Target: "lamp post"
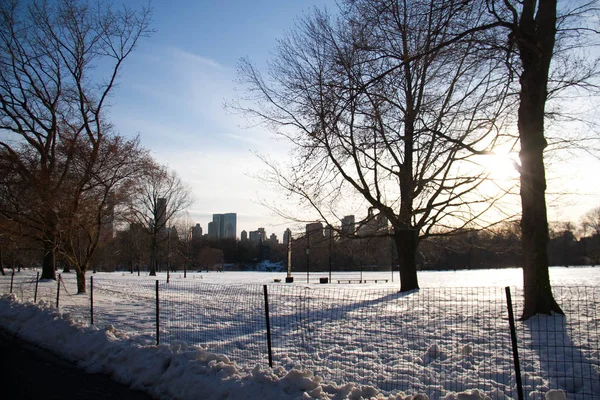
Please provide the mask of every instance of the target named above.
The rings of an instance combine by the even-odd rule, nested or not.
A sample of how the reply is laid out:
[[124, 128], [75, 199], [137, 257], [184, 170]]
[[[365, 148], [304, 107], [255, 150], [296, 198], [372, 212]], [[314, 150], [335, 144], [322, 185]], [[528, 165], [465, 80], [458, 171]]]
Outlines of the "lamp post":
[[188, 263], [191, 263], [191, 259], [193, 234], [193, 227], [190, 227], [189, 232], [189, 234], [187, 244], [187, 254], [186, 261], [184, 264], [184, 278], [188, 277], [187, 276], [187, 267]]
[[306, 267], [307, 279], [307, 283], [309, 283], [309, 274], [310, 254], [310, 242], [309, 238], [310, 236], [308, 231], [307, 230], [306, 239], [306, 251], [305, 249], [306, 255]]
[[167, 242], [166, 257], [167, 277], [167, 283], [169, 283], [170, 279], [170, 229], [172, 228], [167, 228]]
[[288, 231], [287, 238], [287, 244], [286, 242], [287, 248], [286, 252], [287, 254], [286, 260], [287, 264], [286, 266], [287, 268], [287, 272], [286, 283], [290, 283], [293, 282], [293, 278], [291, 274], [291, 242], [292, 240], [291, 235], [291, 231]]

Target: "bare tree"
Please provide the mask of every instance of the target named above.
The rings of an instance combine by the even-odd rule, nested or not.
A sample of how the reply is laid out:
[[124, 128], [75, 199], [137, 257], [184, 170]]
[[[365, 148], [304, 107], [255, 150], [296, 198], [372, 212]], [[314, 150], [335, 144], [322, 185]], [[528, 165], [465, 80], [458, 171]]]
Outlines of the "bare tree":
[[475, 34], [456, 34], [465, 23], [478, 24], [484, 11], [466, 2], [445, 2], [442, 8], [436, 1], [395, 2], [383, 1], [348, 1], [337, 22], [324, 12], [316, 11], [302, 21], [279, 46], [265, 79], [248, 60], [241, 63], [240, 74], [242, 82], [248, 85], [251, 105], [239, 104], [240, 109], [274, 128], [295, 145], [295, 161], [287, 171], [271, 163], [271, 180], [299, 197], [330, 225], [337, 225], [336, 208], [342, 208], [345, 200], [358, 196], [390, 222], [399, 257], [402, 292], [418, 288], [416, 257], [419, 242], [426, 238], [484, 224], [482, 217], [498, 201], [498, 194], [481, 190], [487, 173], [478, 166], [477, 157], [490, 152], [498, 142], [512, 139], [503, 136], [504, 117], [512, 105], [504, 101], [509, 86], [503, 72], [504, 60], [496, 58], [479, 44], [482, 39]]
[[[598, 10], [596, 1], [568, 2], [559, 4], [556, 0], [542, 1], [531, 0], [517, 1], [505, 1], [487, 0], [487, 8], [508, 34], [507, 52], [508, 66], [519, 78], [519, 95], [518, 124], [520, 148], [520, 188], [522, 212], [521, 219], [525, 300], [522, 318], [526, 319], [538, 313], [549, 314], [553, 312], [563, 313], [552, 294], [548, 269], [548, 252], [549, 233], [546, 202], [546, 170], [544, 162], [544, 153], [548, 144], [545, 123], [548, 116], [548, 102], [564, 89], [581, 88], [594, 88], [593, 81], [598, 75], [598, 59], [581, 54], [581, 50], [598, 42], [592, 37], [597, 35], [596, 17]], [[562, 135], [561, 142], [568, 142], [568, 136]]]
[[132, 199], [126, 211], [127, 219], [132, 223], [144, 228], [150, 239], [150, 275], [155, 276], [157, 269], [157, 261], [159, 245], [168, 239], [167, 230], [169, 224], [177, 214], [183, 211], [192, 204], [192, 200], [190, 188], [184, 184], [175, 172], [153, 163], [145, 168], [144, 175], [132, 194]]
[[585, 233], [587, 230], [591, 230], [592, 234], [598, 235], [600, 238], [600, 207], [597, 207], [591, 210], [590, 210], [582, 216], [581, 221]]
[[118, 258], [120, 263], [125, 264], [129, 266], [130, 274], [140, 270], [140, 265], [147, 262], [149, 251], [149, 246], [147, 233], [144, 227], [137, 223], [131, 223], [126, 230], [121, 231], [117, 233], [116, 243]]
[[[136, 46], [140, 38], [149, 33], [148, 27], [150, 14], [148, 10], [135, 11], [124, 7], [118, 10], [99, 2], [94, 6], [87, 2], [78, 0], [60, 0], [52, 2], [41, 0], [20, 1], [6, 0], [0, 6], [0, 151], [11, 178], [9, 189], [15, 194], [20, 191], [26, 195], [27, 203], [16, 205], [10, 201], [2, 213], [34, 230], [44, 249], [42, 278], [55, 279], [55, 255], [59, 245], [59, 231], [64, 218], [69, 216], [65, 208], [73, 212], [80, 203], [79, 198], [92, 176], [106, 129], [110, 127], [104, 115], [108, 97], [114, 87], [123, 63]], [[89, 147], [89, 158], [75, 184], [71, 169], [77, 146], [83, 140]], [[95, 70], [95, 63], [102, 63], [102, 70]]]
[[78, 195], [74, 197], [77, 201], [67, 213], [70, 218], [65, 218], [59, 232], [61, 253], [66, 260], [76, 271], [78, 293], [86, 293], [85, 274], [99, 245], [112, 239], [115, 221], [115, 212], [122, 204], [127, 204], [136, 180], [143, 176], [143, 171], [148, 162], [147, 152], [139, 147], [139, 139], [127, 140], [117, 135], [104, 135], [101, 140], [94, 164], [90, 168], [87, 164], [92, 157], [87, 153], [94, 147], [81, 143], [77, 148], [71, 170], [76, 184], [83, 173], [89, 168], [89, 177], [81, 188], [77, 189]]
[[10, 222], [8, 221], [0, 215], [0, 274], [5, 277], [4, 262], [3, 253], [5, 248], [7, 248], [10, 241], [11, 237], [7, 228], [7, 226]]
[[[182, 263], [184, 273], [184, 277], [187, 277], [187, 271], [189, 270], [190, 266], [192, 250], [192, 235], [193, 223], [188, 213], [186, 212], [181, 215], [178, 219], [170, 224], [175, 227], [178, 234], [177, 240], [173, 249], [177, 257]], [[196, 242], [202, 239], [196, 238]]]
[[[600, 259], [600, 207], [597, 207], [585, 213], [581, 218], [581, 228], [583, 235], [580, 240], [583, 246], [583, 250], [584, 262], [594, 265], [598, 263]], [[589, 237], [587, 232], [591, 233]]]

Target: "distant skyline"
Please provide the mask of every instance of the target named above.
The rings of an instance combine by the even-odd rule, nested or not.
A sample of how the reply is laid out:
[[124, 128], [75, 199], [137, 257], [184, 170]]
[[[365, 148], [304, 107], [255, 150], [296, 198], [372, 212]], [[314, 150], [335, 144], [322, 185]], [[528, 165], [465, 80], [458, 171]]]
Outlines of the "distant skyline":
[[[252, 176], [260, 175], [263, 165], [253, 153], [267, 154], [271, 159], [284, 160], [290, 148], [288, 144], [275, 139], [273, 133], [259, 127], [247, 128], [248, 122], [238, 116], [228, 113], [223, 107], [223, 102], [236, 97], [236, 67], [241, 57], [248, 57], [259, 66], [264, 66], [277, 42], [299, 17], [316, 7], [336, 11], [335, 0], [275, 1], [250, 2], [239, 0], [216, 2], [187, 0], [175, 2], [156, 1], [152, 3], [154, 13], [152, 27], [157, 31], [149, 38], [145, 38], [126, 62], [120, 74], [119, 86], [115, 89], [111, 101], [110, 117], [119, 133], [129, 136], [140, 135], [142, 145], [149, 150], [157, 161], [176, 171], [183, 180], [192, 187], [195, 202], [188, 211], [191, 224], [200, 223], [205, 233], [214, 213], [237, 213], [237, 238], [242, 230], [249, 232], [264, 227], [268, 235], [274, 233], [281, 239], [286, 227], [297, 233], [303, 225], [285, 222], [259, 203], [281, 198], [279, 193], [268, 192], [264, 183]], [[583, 156], [573, 159], [561, 160], [549, 175], [548, 186], [549, 220], [569, 220], [577, 224], [581, 215], [596, 206], [600, 206], [600, 175], [595, 172], [600, 163], [593, 156]], [[128, 0], [124, 3], [131, 7], [139, 7], [147, 3], [140, 0]]]

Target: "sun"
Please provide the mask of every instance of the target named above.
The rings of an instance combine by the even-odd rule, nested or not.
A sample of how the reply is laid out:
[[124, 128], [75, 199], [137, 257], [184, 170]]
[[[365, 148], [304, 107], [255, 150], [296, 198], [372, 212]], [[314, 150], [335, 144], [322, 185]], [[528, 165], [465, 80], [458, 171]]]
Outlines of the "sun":
[[495, 152], [493, 153], [479, 156], [478, 161], [479, 165], [483, 168], [485, 173], [489, 175], [489, 179], [496, 181], [513, 181], [519, 178], [519, 174], [517, 167], [519, 164], [517, 154], [508, 152], [504, 153], [499, 153]]

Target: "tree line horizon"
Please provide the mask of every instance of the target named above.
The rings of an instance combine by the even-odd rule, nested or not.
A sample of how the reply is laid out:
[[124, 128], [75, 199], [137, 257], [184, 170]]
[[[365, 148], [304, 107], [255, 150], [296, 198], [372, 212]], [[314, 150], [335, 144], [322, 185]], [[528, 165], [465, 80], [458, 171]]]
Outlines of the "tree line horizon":
[[[286, 243], [273, 244], [269, 240], [260, 243], [238, 240], [225, 240], [191, 239], [191, 235], [175, 234], [159, 244], [157, 251], [157, 272], [169, 270], [173, 272], [192, 271], [219, 271], [227, 263], [226, 270], [253, 270], [264, 261], [280, 265], [283, 270], [286, 266], [288, 247]], [[439, 237], [426, 242], [418, 256], [418, 270], [452, 270], [517, 268], [521, 255], [518, 221], [504, 223], [494, 229], [459, 233], [451, 237]], [[328, 272], [331, 264], [332, 271], [390, 271], [392, 264], [397, 272], [397, 255], [389, 236], [353, 237], [334, 236], [330, 245], [329, 238], [325, 235], [309, 244], [311, 253], [308, 269], [312, 272]], [[600, 264], [600, 207], [586, 213], [587, 218], [596, 215], [596, 220], [584, 219], [579, 229], [572, 223], [556, 223], [552, 226], [549, 245], [549, 266], [595, 266]], [[113, 238], [103, 244], [91, 264], [93, 271], [113, 272], [118, 271], [150, 273], [150, 248], [144, 230], [135, 228], [121, 231]], [[39, 267], [35, 248], [23, 245], [19, 249], [7, 247], [4, 256], [6, 267], [13, 269]], [[291, 254], [291, 271], [296, 272], [305, 272], [307, 268], [306, 253], [306, 233], [293, 235], [289, 250]], [[59, 259], [57, 266], [70, 273], [68, 262]]]

